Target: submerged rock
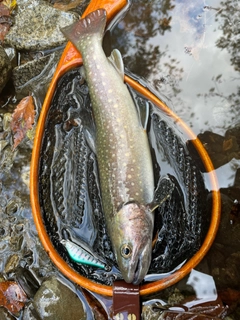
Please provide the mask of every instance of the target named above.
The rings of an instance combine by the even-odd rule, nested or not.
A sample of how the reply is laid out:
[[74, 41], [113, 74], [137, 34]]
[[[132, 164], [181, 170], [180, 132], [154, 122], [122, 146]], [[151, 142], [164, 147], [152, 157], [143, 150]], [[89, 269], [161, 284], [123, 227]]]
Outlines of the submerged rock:
[[34, 298], [33, 303], [34, 308], [36, 312], [40, 319], [49, 320], [63, 320], [67, 319], [76, 320], [82, 319], [83, 320], [87, 318], [83, 304], [76, 294], [67, 287], [62, 283], [55, 277], [51, 277], [42, 284], [40, 288], [37, 292]]
[[51, 6], [39, 4], [39, 5], [22, 10], [16, 17], [15, 25], [11, 29], [5, 38], [5, 43], [19, 50], [27, 50], [36, 51], [56, 47], [64, 43], [65, 39], [60, 29], [72, 23], [78, 19], [73, 13], [63, 12], [52, 7]]
[[5, 86], [10, 76], [11, 70], [11, 63], [3, 47], [1, 45], [0, 48], [0, 75], [1, 73], [0, 82], [0, 93]]

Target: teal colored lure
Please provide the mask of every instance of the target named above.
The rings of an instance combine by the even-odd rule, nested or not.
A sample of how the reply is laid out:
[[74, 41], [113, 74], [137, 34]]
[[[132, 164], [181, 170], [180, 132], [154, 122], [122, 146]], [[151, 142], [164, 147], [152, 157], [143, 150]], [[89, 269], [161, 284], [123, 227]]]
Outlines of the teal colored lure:
[[74, 243], [69, 240], [61, 240], [61, 242], [65, 247], [71, 259], [77, 263], [88, 265], [104, 269], [106, 269], [106, 265], [96, 257], [91, 254], [81, 247]]

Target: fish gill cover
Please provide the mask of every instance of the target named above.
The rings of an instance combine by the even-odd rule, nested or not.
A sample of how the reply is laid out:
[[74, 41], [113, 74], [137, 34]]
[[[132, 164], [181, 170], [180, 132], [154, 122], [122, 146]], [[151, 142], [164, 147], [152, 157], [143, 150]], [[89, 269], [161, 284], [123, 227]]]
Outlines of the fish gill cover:
[[[59, 254], [73, 269], [83, 276], [103, 284], [112, 285], [113, 281], [121, 278], [111, 246], [111, 242], [107, 233], [101, 201], [96, 155], [89, 146], [86, 137], [86, 132], [94, 128], [88, 87], [81, 75], [80, 69], [76, 68], [68, 72], [60, 79], [51, 104], [45, 126], [45, 131], [42, 143], [39, 174], [39, 199], [43, 218], [48, 235]], [[205, 187], [202, 172], [195, 162], [196, 155], [192, 156], [180, 133], [174, 126], [174, 122], [155, 106], [151, 104], [148, 128], [148, 134], [155, 173], [155, 185], [156, 187], [161, 176], [167, 174], [176, 186], [170, 196], [155, 212], [154, 241], [151, 263], [148, 274], [159, 274], [171, 272], [175, 268], [193, 255], [200, 247], [209, 227], [210, 215], [209, 193]], [[61, 242], [65, 238], [69, 239], [78, 244], [87, 243], [91, 250], [104, 260], [109, 269], [105, 270], [91, 266], [77, 263], [70, 259], [67, 251]], [[146, 98], [130, 89], [136, 104], [145, 103]]]

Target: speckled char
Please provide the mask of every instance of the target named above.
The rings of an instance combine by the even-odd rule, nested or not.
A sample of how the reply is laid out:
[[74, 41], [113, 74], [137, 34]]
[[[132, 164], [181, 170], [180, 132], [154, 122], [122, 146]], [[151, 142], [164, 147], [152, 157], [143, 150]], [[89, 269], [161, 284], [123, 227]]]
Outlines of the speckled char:
[[151, 261], [153, 224], [153, 215], [148, 205], [152, 202], [154, 194], [154, 183], [152, 163], [147, 135], [140, 122], [134, 103], [126, 86], [123, 82], [123, 77], [121, 65], [121, 57], [117, 50], [111, 55], [111, 63], [106, 57], [101, 46], [106, 20], [106, 10], [100, 9], [89, 14], [86, 18], [71, 26], [64, 29], [63, 33], [70, 39], [82, 54], [86, 78], [89, 88], [96, 128], [96, 147], [103, 206], [107, 227], [119, 268], [126, 282], [132, 282], [136, 284], [142, 281], [148, 270]]
[[[101, 182], [104, 211], [110, 215], [116, 213], [116, 209], [124, 203], [134, 200], [142, 204], [146, 204], [152, 202], [154, 190], [153, 172], [147, 136], [139, 121], [136, 109], [128, 90], [124, 84], [119, 74], [107, 59], [102, 49], [101, 43], [106, 21], [105, 11], [99, 10], [89, 18], [76, 25], [75, 32], [70, 40], [77, 46], [82, 55], [85, 69], [85, 74], [89, 86], [97, 132], [97, 155]], [[89, 31], [89, 25], [91, 25], [91, 31]], [[98, 20], [101, 19], [101, 26]], [[66, 34], [66, 28], [63, 32]]]

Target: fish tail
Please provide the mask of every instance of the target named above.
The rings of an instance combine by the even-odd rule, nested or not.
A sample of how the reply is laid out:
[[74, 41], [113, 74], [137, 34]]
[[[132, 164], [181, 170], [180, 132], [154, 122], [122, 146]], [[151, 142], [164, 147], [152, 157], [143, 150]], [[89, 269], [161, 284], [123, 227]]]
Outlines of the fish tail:
[[77, 49], [82, 53], [83, 50], [84, 52], [84, 48], [87, 44], [88, 37], [94, 35], [98, 35], [99, 40], [102, 41], [103, 36], [107, 18], [106, 11], [105, 9], [99, 9], [89, 14], [84, 18], [78, 21], [71, 25], [61, 29], [61, 30], [67, 39], [72, 42]]

